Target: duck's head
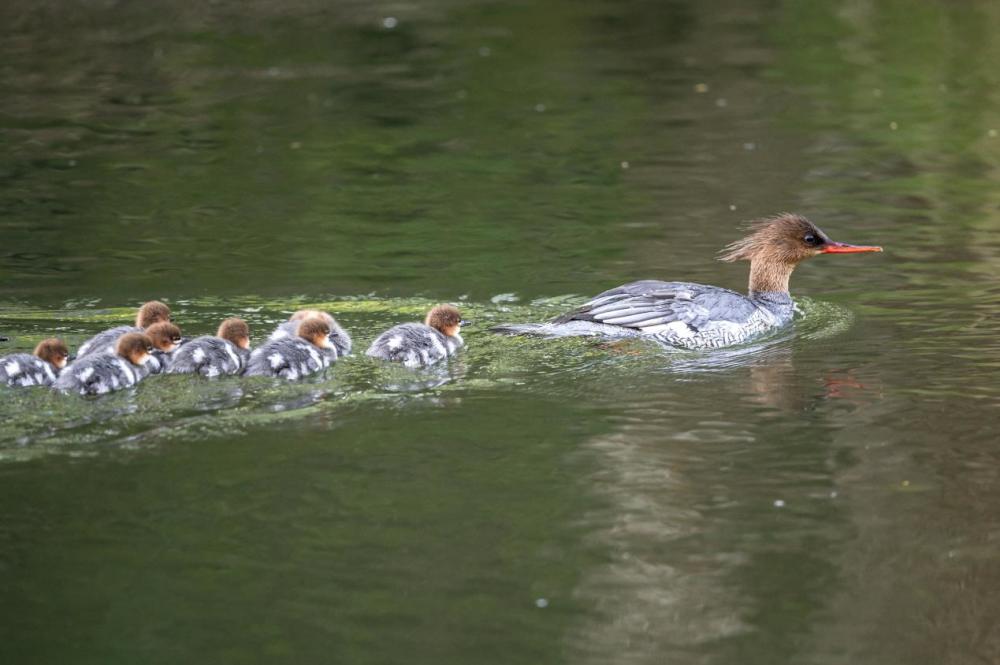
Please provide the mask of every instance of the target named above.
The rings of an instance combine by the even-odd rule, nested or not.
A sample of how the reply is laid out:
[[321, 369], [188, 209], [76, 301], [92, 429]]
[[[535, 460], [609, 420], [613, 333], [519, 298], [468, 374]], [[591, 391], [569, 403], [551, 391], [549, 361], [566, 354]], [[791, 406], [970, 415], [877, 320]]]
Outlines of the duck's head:
[[171, 310], [165, 303], [158, 301], [149, 301], [142, 305], [137, 313], [136, 322], [137, 327], [145, 329], [159, 322], [171, 322]]
[[333, 328], [334, 318], [328, 313], [324, 311], [315, 309], [299, 309], [290, 316], [289, 321], [302, 321], [308, 318], [319, 318], [327, 322], [331, 329]]
[[182, 343], [182, 334], [180, 329], [172, 323], [168, 322], [160, 322], [150, 326], [145, 330], [145, 334], [151, 339], [155, 348], [162, 352], [169, 353], [175, 350]]
[[723, 249], [719, 259], [729, 262], [741, 260], [793, 266], [804, 260], [820, 254], [882, 252], [882, 247], [852, 245], [833, 241], [811, 221], [801, 215], [789, 213], [783, 213], [776, 216], [751, 222], [748, 227], [750, 233], [742, 239], [732, 243]]
[[242, 349], [249, 349], [250, 345], [250, 336], [248, 324], [243, 319], [237, 318], [228, 318], [221, 323], [217, 332], [217, 337], [227, 340]]
[[330, 325], [322, 317], [314, 316], [302, 320], [297, 329], [297, 335], [301, 338], [309, 342], [319, 348], [334, 350], [336, 348], [329, 339], [330, 331]]
[[802, 261], [819, 254], [881, 252], [883, 248], [875, 246], [857, 246], [833, 241], [819, 228], [803, 216], [790, 213], [785, 213], [749, 223], [749, 235], [727, 246], [720, 255], [720, 259], [729, 262], [743, 260], [750, 261], [749, 290], [751, 294], [765, 292], [788, 292], [789, 277], [796, 266]]
[[33, 354], [37, 357], [47, 362], [57, 368], [62, 369], [67, 363], [69, 355], [69, 350], [66, 344], [62, 340], [55, 338], [50, 338], [42, 341], [35, 347]]
[[458, 309], [451, 305], [438, 305], [431, 309], [428, 313], [425, 320], [425, 324], [436, 329], [445, 335], [451, 337], [459, 334], [462, 322], [461, 315]]
[[119, 338], [116, 347], [116, 353], [138, 367], [146, 363], [151, 359], [150, 355], [155, 348], [152, 340], [146, 333], [128, 333]]

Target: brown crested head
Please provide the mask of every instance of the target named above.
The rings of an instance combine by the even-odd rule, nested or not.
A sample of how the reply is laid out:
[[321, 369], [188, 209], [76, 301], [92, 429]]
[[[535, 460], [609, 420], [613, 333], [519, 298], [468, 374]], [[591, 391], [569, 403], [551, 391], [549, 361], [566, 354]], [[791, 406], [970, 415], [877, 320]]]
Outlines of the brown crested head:
[[783, 213], [776, 216], [748, 222], [747, 229], [750, 233], [745, 237], [728, 245], [722, 252], [720, 260], [731, 262], [742, 260], [761, 261], [794, 265], [805, 259], [818, 254], [823, 243], [829, 240], [821, 230], [805, 217], [790, 213]]
[[330, 330], [330, 326], [322, 317], [314, 316], [302, 320], [297, 329], [297, 335], [301, 338], [320, 348], [334, 348], [332, 343], [329, 339]]
[[37, 357], [60, 369], [66, 365], [69, 354], [69, 350], [66, 344], [62, 340], [55, 338], [50, 338], [42, 341], [35, 347], [33, 354]]
[[425, 324], [436, 329], [447, 336], [453, 336], [459, 333], [462, 321], [460, 312], [457, 308], [451, 305], [438, 305], [431, 309], [428, 313], [425, 320]]
[[144, 329], [160, 322], [167, 322], [171, 321], [171, 310], [166, 304], [159, 301], [149, 301], [140, 307], [136, 319], [136, 326]]
[[243, 349], [248, 349], [250, 344], [250, 336], [248, 324], [243, 319], [237, 318], [227, 318], [220, 325], [217, 332], [217, 337], [224, 339]]
[[169, 322], [162, 322], [151, 325], [145, 332], [147, 336], [151, 339], [155, 348], [164, 352], [171, 352], [181, 343], [182, 337], [180, 329], [175, 325]]
[[731, 262], [741, 260], [756, 261], [793, 266], [806, 259], [824, 253], [844, 253], [877, 252], [882, 251], [881, 247], [850, 245], [833, 241], [820, 229], [804, 216], [791, 213], [783, 213], [772, 217], [756, 220], [748, 224], [749, 235], [738, 241], [732, 243], [722, 250], [720, 260]]
[[149, 355], [154, 349], [153, 341], [146, 333], [128, 333], [119, 338], [116, 347], [116, 354], [128, 360], [135, 365], [142, 365], [147, 359]]

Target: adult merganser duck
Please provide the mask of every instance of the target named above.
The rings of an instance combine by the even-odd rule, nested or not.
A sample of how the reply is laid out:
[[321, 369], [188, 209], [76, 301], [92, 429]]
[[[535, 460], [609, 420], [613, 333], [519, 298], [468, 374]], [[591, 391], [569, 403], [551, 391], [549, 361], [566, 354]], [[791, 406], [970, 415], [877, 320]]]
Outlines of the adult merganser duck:
[[580, 307], [544, 324], [501, 325], [492, 329], [497, 332], [549, 336], [601, 335], [615, 337], [648, 337], [670, 346], [691, 349], [711, 349], [740, 343], [792, 321], [794, 304], [788, 290], [789, 277], [800, 261], [821, 254], [881, 252], [881, 247], [851, 245], [830, 240], [826, 234], [806, 218], [796, 214], [785, 213], [750, 223], [748, 236], [727, 246], [719, 258], [724, 261], [750, 261], [749, 292], [746, 296], [723, 288], [685, 282], [637, 281], [603, 292]]
[[287, 337], [269, 341], [252, 352], [245, 372], [246, 376], [261, 376], [276, 377], [294, 380], [326, 369], [338, 356], [334, 344], [328, 339], [331, 331], [326, 319], [319, 317], [305, 318], [299, 323], [295, 337]]
[[250, 336], [248, 324], [240, 318], [228, 318], [221, 323], [215, 336], [201, 336], [183, 344], [173, 355], [168, 372], [172, 374], [189, 373], [196, 373], [209, 378], [230, 374], [239, 374], [245, 367], [250, 355]]
[[368, 356], [385, 360], [401, 362], [408, 367], [428, 366], [454, 354], [464, 343], [460, 333], [462, 321], [459, 310], [452, 305], [437, 305], [427, 315], [424, 323], [407, 323], [398, 325], [382, 333], [371, 345], [366, 352]]
[[141, 332], [157, 322], [171, 322], [171, 311], [167, 305], [158, 301], [150, 301], [141, 306], [137, 313], [135, 326], [118, 326], [101, 332], [84, 342], [78, 349], [77, 359], [93, 353], [115, 353], [116, 342], [122, 335], [132, 332]]
[[115, 354], [91, 354], [83, 358], [79, 358], [61, 372], [58, 378], [52, 385], [54, 389], [86, 395], [98, 395], [133, 386], [143, 379], [149, 372], [144, 368], [151, 360], [154, 347], [153, 342], [148, 335], [141, 333], [127, 333], [118, 339]]
[[173, 323], [162, 321], [152, 325], [145, 329], [145, 334], [152, 340], [154, 348], [151, 354], [151, 359], [145, 366], [149, 373], [154, 374], [164, 373], [171, 364], [173, 352], [178, 349], [183, 342], [181, 330]]
[[12, 387], [43, 386], [49, 386], [55, 381], [60, 370], [66, 365], [69, 352], [65, 343], [61, 339], [52, 338], [41, 341], [35, 348], [33, 354], [19, 353], [0, 357], [0, 384], [5, 384]]
[[338, 357], [343, 357], [350, 353], [352, 346], [352, 341], [349, 335], [336, 321], [329, 313], [314, 309], [300, 309], [292, 314], [289, 320], [279, 325], [269, 336], [269, 340], [274, 340], [296, 336], [299, 323], [306, 318], [319, 317], [326, 321], [330, 329], [330, 340], [336, 349]]

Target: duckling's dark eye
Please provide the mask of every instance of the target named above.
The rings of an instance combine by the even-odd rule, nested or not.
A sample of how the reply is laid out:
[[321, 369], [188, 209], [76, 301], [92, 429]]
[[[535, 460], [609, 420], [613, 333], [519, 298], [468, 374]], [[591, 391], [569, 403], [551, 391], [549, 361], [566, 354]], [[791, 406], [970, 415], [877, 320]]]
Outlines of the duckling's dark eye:
[[152, 346], [148, 346], [147, 345], [146, 350], [148, 353], [152, 353], [154, 349], [153, 348]]
[[173, 337], [172, 340], [173, 343], [179, 343], [181, 338], [179, 337]]
[[803, 239], [806, 244], [813, 246], [820, 244], [822, 242], [820, 238], [813, 234], [806, 234]]

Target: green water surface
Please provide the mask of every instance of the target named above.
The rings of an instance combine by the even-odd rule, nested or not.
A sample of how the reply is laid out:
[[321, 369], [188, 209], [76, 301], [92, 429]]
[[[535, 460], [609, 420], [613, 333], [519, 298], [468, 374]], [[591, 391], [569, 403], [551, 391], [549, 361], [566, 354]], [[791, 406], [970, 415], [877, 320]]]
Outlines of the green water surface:
[[[26, 350], [53, 333], [76, 345], [95, 332], [128, 321], [143, 300], [164, 299], [187, 336], [210, 333], [227, 315], [247, 318], [255, 344], [299, 306], [328, 308], [355, 337], [356, 354], [301, 383], [166, 376], [98, 400], [0, 387], [0, 663], [510, 663], [973, 665], [1000, 662], [1000, 165], [1000, 6], [992, 2], [651, 0], [339, 2], [11, 0], [0, 5], [0, 335], [0, 354]], [[670, 352], [643, 343], [501, 338], [486, 332], [496, 322], [544, 320], [607, 288], [639, 278], [682, 279], [744, 289], [747, 267], [713, 260], [746, 219], [786, 210], [807, 214], [836, 240], [885, 246], [884, 255], [822, 256], [800, 267], [791, 282], [801, 310], [793, 327], [747, 347], [710, 353]], [[450, 363], [421, 372], [382, 366], [360, 353], [379, 332], [440, 302], [457, 302], [468, 320], [465, 350]]]

